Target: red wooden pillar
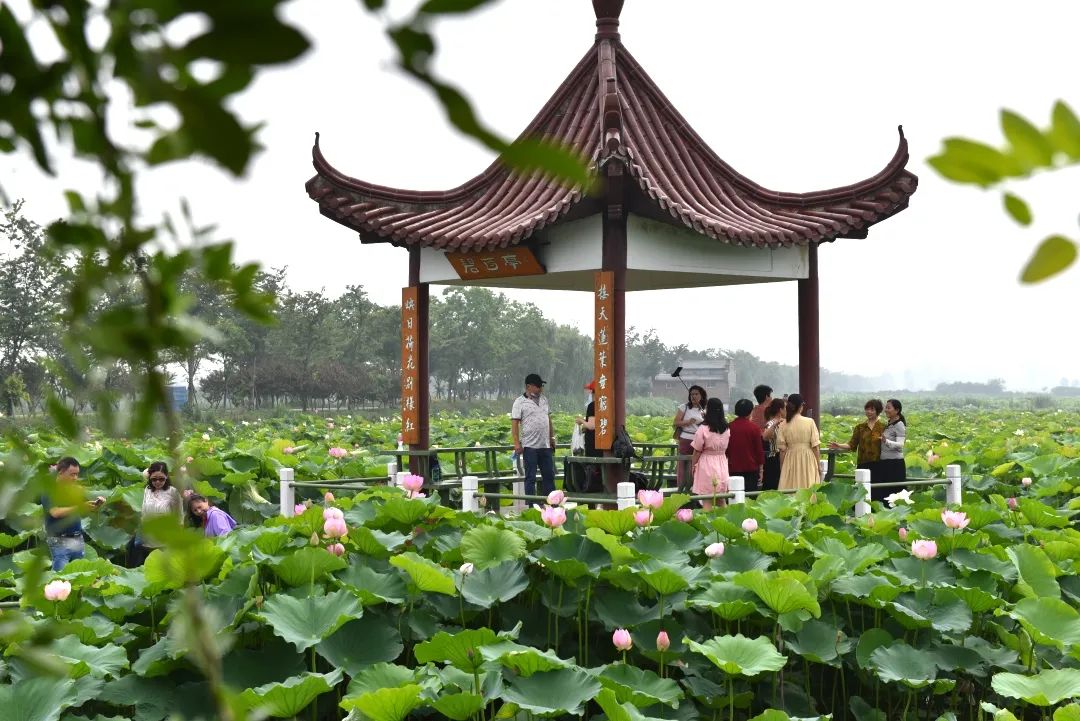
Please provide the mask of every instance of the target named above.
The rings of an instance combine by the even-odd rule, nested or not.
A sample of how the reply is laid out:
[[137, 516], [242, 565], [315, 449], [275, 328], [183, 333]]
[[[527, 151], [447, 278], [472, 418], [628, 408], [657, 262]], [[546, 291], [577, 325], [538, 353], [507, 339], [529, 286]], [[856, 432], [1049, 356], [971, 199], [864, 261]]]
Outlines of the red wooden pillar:
[[798, 281], [799, 363], [799, 390], [806, 404], [806, 415], [813, 418], [816, 422], [820, 422], [820, 363], [818, 250], [816, 244], [811, 243], [808, 248], [808, 277]]
[[[420, 248], [409, 248], [409, 286], [417, 288], [417, 307], [416, 350], [418, 385], [416, 399], [418, 422], [418, 437], [416, 442], [408, 444], [411, 450], [427, 450], [430, 445], [430, 391], [429, 352], [430, 319], [429, 312], [429, 284], [420, 282]], [[426, 475], [428, 469], [427, 459], [417, 456], [410, 456], [409, 467], [410, 473]]]
[[[602, 270], [612, 272], [614, 276], [612, 330], [612, 349], [614, 368], [614, 387], [612, 420], [615, 432], [625, 424], [626, 408], [626, 318], [627, 226], [624, 202], [624, 177], [625, 166], [620, 162], [609, 162], [605, 167], [603, 176], [605, 201], [602, 219]], [[622, 466], [612, 465], [608, 467], [608, 484], [614, 490], [614, 485], [623, 480]]]

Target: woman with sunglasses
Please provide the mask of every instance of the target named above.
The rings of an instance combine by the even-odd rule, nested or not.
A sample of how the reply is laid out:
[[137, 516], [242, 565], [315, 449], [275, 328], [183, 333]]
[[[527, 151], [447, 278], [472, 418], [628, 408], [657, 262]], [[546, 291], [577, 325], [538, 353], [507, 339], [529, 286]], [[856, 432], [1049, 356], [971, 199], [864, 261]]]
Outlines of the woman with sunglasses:
[[141, 528], [134, 544], [133, 565], [142, 565], [150, 552], [163, 545], [146, 532], [145, 527], [147, 521], [165, 516], [175, 516], [179, 524], [183, 523], [183, 503], [179, 492], [170, 482], [168, 467], [165, 462], [153, 462], [146, 471], [147, 480], [143, 499], [141, 515]]

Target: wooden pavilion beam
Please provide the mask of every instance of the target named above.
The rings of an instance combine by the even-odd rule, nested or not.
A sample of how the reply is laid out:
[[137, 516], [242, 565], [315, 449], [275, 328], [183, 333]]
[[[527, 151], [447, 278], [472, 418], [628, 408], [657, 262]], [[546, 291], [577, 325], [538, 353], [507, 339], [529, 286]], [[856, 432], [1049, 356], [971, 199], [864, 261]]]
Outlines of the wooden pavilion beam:
[[[411, 450], [427, 450], [430, 446], [430, 375], [429, 371], [430, 303], [429, 284], [420, 282], [420, 247], [411, 247], [409, 251], [409, 286], [417, 288], [417, 316], [416, 341], [417, 375], [419, 380], [416, 397], [418, 424], [418, 438], [416, 443], [408, 444]], [[410, 455], [409, 470], [415, 474], [425, 474], [429, 472], [425, 458]]]
[[808, 261], [809, 269], [807, 278], [798, 281], [799, 391], [806, 404], [806, 415], [819, 423], [820, 415], [820, 360], [818, 250], [817, 244], [811, 242], [808, 247]]

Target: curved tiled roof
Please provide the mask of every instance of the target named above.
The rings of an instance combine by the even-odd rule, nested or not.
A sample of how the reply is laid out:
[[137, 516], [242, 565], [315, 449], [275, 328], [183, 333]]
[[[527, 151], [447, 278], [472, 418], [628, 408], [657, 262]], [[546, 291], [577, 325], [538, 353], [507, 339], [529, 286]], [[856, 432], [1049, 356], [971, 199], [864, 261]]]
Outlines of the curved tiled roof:
[[[805, 245], [845, 237], [863, 237], [868, 227], [904, 209], [917, 186], [917, 177], [905, 169], [909, 153], [902, 131], [894, 156], [878, 175], [842, 188], [806, 193], [786, 193], [769, 190], [744, 177], [719, 158], [693, 130], [617, 38], [617, 18], [600, 18], [596, 42], [523, 133], [521, 137], [542, 137], [567, 145], [589, 161], [594, 171], [611, 162], [623, 162], [641, 194], [631, 208], [731, 244], [761, 246]], [[463, 251], [491, 249], [520, 243], [542, 228], [566, 219], [599, 212], [600, 204], [586, 196], [581, 188], [566, 187], [539, 172], [516, 174], [497, 160], [482, 173], [456, 189], [445, 191], [413, 191], [382, 187], [346, 176], [330, 165], [320, 150], [317, 136], [312, 159], [317, 174], [307, 183], [307, 191], [326, 216], [360, 233], [362, 240]]]

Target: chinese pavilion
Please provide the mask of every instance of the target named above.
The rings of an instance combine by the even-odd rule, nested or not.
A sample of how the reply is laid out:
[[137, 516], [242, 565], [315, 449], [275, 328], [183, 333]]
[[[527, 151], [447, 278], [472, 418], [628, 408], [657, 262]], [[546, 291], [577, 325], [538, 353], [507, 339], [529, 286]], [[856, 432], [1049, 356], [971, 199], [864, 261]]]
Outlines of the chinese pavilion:
[[[428, 284], [471, 284], [495, 287], [592, 291], [595, 299], [597, 379], [604, 380], [604, 391], [597, 390], [598, 420], [619, 428], [625, 414], [625, 295], [627, 291], [797, 280], [798, 298], [800, 391], [816, 419], [819, 405], [818, 246], [840, 238], [865, 238], [869, 227], [905, 209], [917, 186], [917, 177], [905, 169], [909, 153], [902, 129], [894, 156], [877, 175], [843, 187], [808, 193], [779, 192], [764, 188], [732, 169], [706, 145], [622, 44], [618, 26], [623, 0], [593, 0], [597, 30], [594, 43], [520, 137], [541, 137], [571, 147], [587, 159], [597, 179], [592, 191], [566, 186], [539, 172], [519, 174], [496, 160], [484, 172], [453, 190], [431, 192], [388, 188], [346, 176], [327, 161], [316, 142], [312, 152], [315, 175], [305, 186], [322, 214], [358, 233], [362, 242], [385, 242], [408, 250], [409, 276], [403, 295], [403, 423], [411, 448], [428, 449]], [[605, 446], [598, 429], [597, 446]]]

